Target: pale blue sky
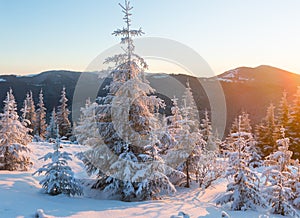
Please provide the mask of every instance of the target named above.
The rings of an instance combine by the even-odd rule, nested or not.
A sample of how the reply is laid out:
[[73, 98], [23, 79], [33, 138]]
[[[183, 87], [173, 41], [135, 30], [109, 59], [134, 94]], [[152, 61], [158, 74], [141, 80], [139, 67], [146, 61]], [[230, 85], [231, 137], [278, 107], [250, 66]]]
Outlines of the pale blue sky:
[[[254, 67], [263, 64], [270, 65], [288, 70], [300, 74], [300, 0], [185, 0], [131, 0], [133, 7], [133, 27], [142, 27], [147, 36], [163, 37], [176, 40], [193, 48], [208, 62], [214, 71], [218, 74], [230, 69], [242, 66]], [[119, 42], [119, 40], [110, 34], [115, 29], [123, 26], [122, 17], [118, 3], [124, 1], [116, 0], [0, 0], [0, 74], [30, 74], [52, 69], [62, 69], [83, 71], [93, 59], [103, 51]]]

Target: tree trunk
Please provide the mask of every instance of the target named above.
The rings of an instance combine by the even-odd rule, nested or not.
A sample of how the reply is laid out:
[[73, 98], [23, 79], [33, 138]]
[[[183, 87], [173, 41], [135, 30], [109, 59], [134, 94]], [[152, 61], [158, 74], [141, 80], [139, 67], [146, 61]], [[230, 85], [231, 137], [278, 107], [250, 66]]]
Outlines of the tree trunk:
[[186, 179], [187, 177], [186, 186], [188, 188], [190, 188], [190, 183], [189, 168], [189, 162], [187, 159], [186, 164]]

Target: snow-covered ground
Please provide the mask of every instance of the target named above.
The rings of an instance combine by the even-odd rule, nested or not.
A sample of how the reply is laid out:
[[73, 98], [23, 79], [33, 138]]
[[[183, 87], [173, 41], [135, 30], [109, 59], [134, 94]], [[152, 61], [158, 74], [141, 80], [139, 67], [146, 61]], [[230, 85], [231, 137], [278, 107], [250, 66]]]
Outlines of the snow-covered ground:
[[[226, 188], [226, 179], [221, 179], [215, 183], [208, 189], [203, 191], [199, 188], [195, 187], [191, 189], [179, 188], [176, 194], [172, 196], [166, 197], [162, 200], [139, 202], [124, 202], [113, 200], [106, 200], [104, 195], [96, 190], [91, 190], [85, 187], [85, 193], [84, 197], [69, 197], [62, 195], [52, 196], [42, 193], [39, 181], [42, 177], [31, 176], [32, 174], [45, 163], [37, 159], [52, 150], [52, 144], [46, 143], [31, 143], [29, 146], [32, 150], [31, 158], [34, 163], [33, 168], [28, 172], [18, 172], [0, 171], [0, 217], [6, 218], [21, 217], [34, 217], [37, 211], [41, 214], [46, 214], [46, 217], [101, 217], [105, 218], [124, 217], [170, 217], [177, 214], [182, 211], [190, 215], [190, 217], [208, 217], [217, 218], [221, 216], [223, 210], [232, 217], [239, 218], [251, 218], [258, 217], [262, 218], [271, 217], [282, 217], [267, 214], [263, 212], [246, 211], [242, 212], [231, 211], [224, 207], [215, 206], [215, 200]], [[75, 173], [77, 178], [89, 178], [84, 170], [82, 162], [73, 155], [73, 160], [69, 164]], [[70, 144], [63, 144], [64, 150], [74, 154], [85, 149], [83, 146]]]

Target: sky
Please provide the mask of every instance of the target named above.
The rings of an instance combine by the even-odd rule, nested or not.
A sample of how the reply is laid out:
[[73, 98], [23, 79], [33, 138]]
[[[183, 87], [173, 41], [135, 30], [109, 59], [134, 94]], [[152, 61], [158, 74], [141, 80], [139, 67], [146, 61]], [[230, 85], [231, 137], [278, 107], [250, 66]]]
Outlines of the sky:
[[[204, 58], [216, 74], [242, 66], [255, 67], [261, 65], [270, 65], [300, 74], [300, 23], [300, 0], [225, 0], [132, 0], [133, 9], [132, 26], [137, 28], [142, 27], [146, 37], [160, 37], [175, 40], [193, 49]], [[111, 35], [114, 30], [123, 26], [122, 14], [118, 3], [122, 0], [0, 0], [0, 74], [33, 74], [48, 70], [69, 70], [84, 71], [92, 60], [104, 51], [118, 43], [119, 39]], [[168, 62], [164, 65], [160, 63], [152, 70], [157, 71], [181, 71]]]

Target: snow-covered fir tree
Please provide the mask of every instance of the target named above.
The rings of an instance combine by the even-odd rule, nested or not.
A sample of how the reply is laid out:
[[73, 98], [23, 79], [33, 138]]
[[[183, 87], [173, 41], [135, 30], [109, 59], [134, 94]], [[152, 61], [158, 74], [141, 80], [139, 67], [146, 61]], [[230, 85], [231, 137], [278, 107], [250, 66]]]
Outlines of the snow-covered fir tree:
[[28, 108], [27, 102], [28, 103], [27, 99], [29, 98], [29, 94], [27, 92], [25, 100], [23, 102], [23, 106], [20, 111], [22, 112], [22, 114], [20, 118], [21, 121], [23, 125], [27, 127], [30, 123], [26, 118], [27, 118]]
[[[239, 137], [243, 137], [246, 143], [245, 148], [249, 156], [248, 157], [248, 161], [247, 163], [249, 167], [253, 168], [258, 167], [262, 165], [262, 158], [260, 154], [261, 152], [254, 137], [252, 133], [251, 121], [249, 117], [249, 114], [245, 112], [241, 112], [243, 113], [235, 119], [232, 125], [229, 136], [226, 139], [222, 144], [226, 149], [225, 151], [226, 153], [226, 150], [233, 151], [235, 150], [235, 146], [231, 147], [237, 139]], [[237, 133], [241, 132], [246, 133], [241, 136]]]
[[95, 103], [92, 103], [89, 98], [86, 102], [85, 107], [81, 108], [81, 115], [80, 119], [78, 123], [74, 129], [74, 132], [78, 142], [83, 145], [93, 146], [98, 144], [102, 142], [102, 140], [100, 136], [97, 124], [96, 115], [96, 110], [98, 106], [98, 104], [94, 102]]
[[296, 92], [293, 103], [290, 110], [290, 118], [287, 125], [286, 129], [287, 129], [286, 133], [290, 140], [290, 150], [293, 151], [293, 158], [295, 159], [299, 159], [300, 157], [300, 86], [298, 86], [297, 92]]
[[72, 169], [68, 165], [68, 161], [71, 161], [71, 154], [67, 152], [61, 152], [60, 150], [61, 148], [59, 135], [57, 130], [57, 135], [56, 142], [53, 146], [54, 151], [48, 153], [44, 156], [40, 158], [45, 161], [49, 160], [51, 161], [36, 171], [33, 175], [38, 174], [36, 175], [45, 174], [45, 178], [43, 178], [40, 182], [44, 191], [49, 194], [52, 195], [65, 194], [71, 196], [80, 195], [84, 194], [83, 193], [82, 187], [79, 182], [74, 176]]
[[[186, 175], [182, 172], [182, 163], [187, 156], [183, 154], [182, 155], [177, 151], [179, 142], [182, 138], [183, 126], [181, 122], [183, 118], [181, 112], [180, 108], [178, 104], [178, 99], [174, 96], [172, 100], [171, 115], [165, 117], [164, 121], [165, 121], [162, 129], [165, 134], [161, 141], [165, 142], [165, 148], [161, 149], [161, 154], [165, 160], [168, 166], [172, 168], [168, 176], [173, 185], [181, 185], [185, 183], [186, 179]], [[175, 153], [176, 158], [172, 157]], [[181, 167], [181, 171], [177, 169]], [[173, 154], [169, 154], [172, 153], [173, 151]]]
[[44, 105], [44, 99], [42, 90], [41, 89], [39, 96], [39, 101], [37, 106], [38, 106], [37, 110], [36, 111], [36, 120], [35, 129], [34, 131], [35, 135], [39, 136], [39, 138], [44, 139], [45, 139], [46, 133], [47, 124], [46, 123], [46, 109]]
[[57, 115], [56, 113], [57, 118], [57, 122], [60, 136], [65, 137], [70, 137], [70, 136], [72, 132], [71, 124], [69, 120], [69, 116], [70, 112], [68, 108], [67, 102], [68, 100], [66, 96], [66, 91], [64, 86], [61, 92], [61, 95], [60, 104], [57, 109]]
[[217, 129], [214, 134], [214, 139], [213, 141], [215, 145], [216, 151], [218, 154], [220, 156], [222, 152], [222, 148], [221, 150], [223, 142], [222, 139], [221, 140], [218, 132]]
[[121, 44], [125, 44], [124, 53], [106, 59], [106, 63], [115, 63], [115, 67], [111, 74], [113, 79], [111, 83], [108, 87], [109, 92], [107, 96], [96, 100], [98, 105], [95, 109], [95, 113], [98, 129], [102, 142], [92, 145], [91, 149], [81, 155], [81, 157], [84, 162], [89, 173], [97, 173], [99, 178], [93, 187], [109, 192], [112, 195], [118, 195], [122, 200], [126, 201], [143, 200], [157, 198], [161, 192], [173, 192], [175, 189], [168, 179], [164, 162], [159, 156], [159, 139], [157, 133], [159, 128], [156, 116], [153, 114], [162, 106], [162, 101], [154, 96], [148, 96], [155, 91], [146, 80], [143, 74], [143, 70], [147, 68], [147, 65], [141, 57], [134, 53], [133, 37], [144, 34], [141, 29], [137, 30], [131, 29], [131, 7], [128, 1], [125, 1], [125, 6], [121, 5], [124, 15], [124, 19], [126, 26], [113, 32], [113, 35], [121, 36]]
[[173, 103], [171, 120], [170, 127], [171, 127], [170, 132], [175, 140], [174, 146], [170, 148], [166, 157], [168, 165], [172, 167], [185, 173], [186, 183], [186, 187], [190, 188], [190, 183], [192, 179], [193, 174], [196, 178], [198, 174], [199, 161], [202, 154], [202, 151], [206, 145], [206, 143], [203, 139], [201, 134], [198, 128], [196, 128], [196, 122], [198, 121], [191, 120], [189, 115], [190, 110], [190, 106], [187, 105], [185, 99], [182, 109], [181, 107], [179, 112], [176, 100], [174, 98]]
[[289, 112], [289, 105], [287, 99], [287, 93], [288, 92], [284, 91], [278, 107], [278, 126], [281, 127], [286, 128], [288, 124], [290, 115]]
[[218, 150], [218, 145], [217, 141], [216, 136], [214, 136], [211, 123], [208, 112], [207, 108], [204, 113], [204, 117], [201, 121], [200, 126], [200, 132], [202, 135], [203, 139], [206, 143], [206, 149], [209, 151], [213, 151]]
[[232, 149], [232, 146], [238, 137], [238, 134], [234, 134], [240, 132], [245, 132], [249, 134], [245, 135], [244, 136], [245, 139], [249, 137], [247, 136], [251, 136], [252, 139], [252, 131], [251, 122], [249, 116], [249, 114], [244, 111], [242, 111], [241, 115], [237, 116], [234, 120], [231, 127], [230, 132], [228, 136], [224, 142], [222, 143], [221, 148], [222, 152], [226, 154], [227, 151]]
[[263, 119], [261, 123], [256, 126], [256, 136], [257, 144], [261, 151], [263, 156], [266, 156], [275, 151], [277, 146], [276, 143], [277, 139], [280, 137], [279, 130], [278, 126], [275, 121], [275, 116], [274, 112], [275, 108], [273, 104], [271, 104], [267, 109], [266, 117]]
[[252, 128], [251, 123], [250, 116], [247, 112], [243, 111], [242, 110], [241, 119], [240, 125], [239, 127], [240, 131], [251, 133], [252, 132]]
[[277, 140], [278, 147], [278, 151], [276, 151], [267, 156], [265, 162], [266, 166], [264, 171], [262, 175], [266, 177], [266, 183], [265, 187], [263, 191], [265, 197], [271, 207], [271, 212], [275, 214], [288, 215], [294, 217], [300, 217], [292, 205], [292, 201], [294, 197], [294, 194], [292, 190], [292, 185], [293, 175], [290, 168], [291, 163], [292, 151], [289, 151], [289, 139], [285, 137], [284, 129], [281, 128], [282, 138]]
[[212, 135], [212, 128], [211, 123], [209, 117], [208, 110], [206, 109], [204, 113], [204, 117], [201, 121], [200, 127], [201, 127], [200, 133], [201, 132], [203, 136], [203, 139], [207, 142]]
[[267, 205], [260, 193], [259, 186], [259, 179], [256, 173], [251, 170], [248, 166], [249, 158], [249, 154], [247, 148], [247, 138], [251, 138], [250, 133], [241, 131], [240, 129], [242, 117], [239, 115], [238, 122], [238, 130], [236, 133], [232, 133], [232, 137], [234, 140], [231, 145], [231, 150], [228, 155], [228, 168], [226, 172], [226, 177], [232, 178], [232, 180], [227, 186], [226, 194], [217, 199], [216, 203], [221, 205], [231, 202], [231, 210], [245, 210], [249, 209], [256, 210], [257, 206], [262, 207], [267, 207]]
[[[252, 132], [251, 122], [248, 113], [244, 111], [242, 111], [240, 115], [235, 118], [232, 124], [230, 131], [230, 133], [235, 133], [240, 131], [244, 132], [248, 132], [248, 133]], [[231, 137], [231, 134], [228, 136]]]
[[249, 139], [248, 137], [246, 148], [247, 152], [249, 155], [248, 166], [252, 169], [259, 167], [261, 167], [263, 165], [263, 161], [260, 150], [257, 145], [257, 143], [251, 133], [249, 136], [248, 134]]
[[186, 85], [185, 91], [183, 95], [183, 100], [188, 107], [186, 108], [187, 112], [188, 119], [193, 121], [194, 122], [189, 125], [194, 125], [189, 127], [193, 130], [194, 128], [197, 129], [199, 128], [199, 116], [197, 106], [195, 102], [191, 87], [190, 86], [189, 80], [187, 80]]
[[294, 179], [293, 178], [292, 188], [294, 193], [293, 200], [293, 206], [294, 204], [296, 208], [300, 208], [300, 166], [299, 161], [298, 159], [294, 161], [294, 165], [296, 169], [296, 171], [293, 175]]
[[55, 108], [53, 108], [50, 118], [50, 120], [49, 124], [46, 129], [46, 137], [49, 141], [49, 139], [54, 139], [56, 138], [57, 128], [57, 120]]
[[171, 108], [171, 115], [167, 117], [166, 116], [166, 120], [167, 126], [166, 124], [167, 130], [171, 138], [171, 142], [169, 148], [171, 148], [174, 146], [174, 142], [179, 140], [179, 135], [182, 130], [182, 127], [181, 122], [183, 118], [181, 113], [180, 108], [178, 104], [178, 100], [174, 95], [174, 97], [172, 100], [171, 98], [173, 106]]
[[214, 150], [208, 150], [204, 148], [202, 151], [201, 155], [199, 158], [197, 165], [197, 169], [196, 180], [199, 184], [199, 187], [206, 189], [207, 188], [216, 180], [221, 177], [224, 173], [226, 169], [226, 163], [223, 159], [219, 158], [218, 157], [218, 152]]
[[31, 130], [30, 134], [33, 135], [34, 135], [35, 126], [36, 122], [36, 114], [35, 105], [32, 92], [31, 90], [30, 92], [26, 94], [26, 97], [23, 104], [23, 108], [21, 109], [22, 113], [22, 120], [25, 125]]
[[4, 101], [4, 106], [3, 113], [0, 114], [0, 169], [7, 170], [27, 170], [33, 164], [30, 162], [30, 158], [25, 155], [24, 152], [30, 152], [30, 149], [26, 145], [30, 142], [32, 138], [29, 134], [29, 129], [22, 124], [19, 120], [19, 117], [17, 113], [16, 103], [11, 88]]

